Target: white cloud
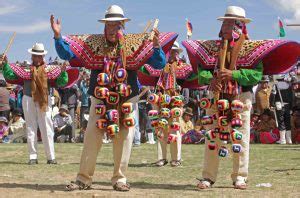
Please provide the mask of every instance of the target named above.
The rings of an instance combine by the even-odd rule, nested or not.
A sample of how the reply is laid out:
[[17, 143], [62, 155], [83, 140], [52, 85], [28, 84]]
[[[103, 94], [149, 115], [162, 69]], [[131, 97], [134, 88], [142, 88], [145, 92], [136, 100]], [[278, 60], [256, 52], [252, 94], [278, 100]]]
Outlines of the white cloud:
[[267, 2], [276, 9], [280, 11], [284, 14], [292, 15], [290, 16], [292, 17], [284, 18], [284, 20], [287, 23], [300, 23], [300, 0], [264, 0]]
[[50, 26], [49, 21], [40, 21], [42, 22], [37, 22], [32, 24], [26, 25], [1, 25], [0, 23], [0, 32], [15, 32], [23, 34], [30, 34], [44, 31], [49, 30]]
[[2, 0], [0, 0], [0, 15], [7, 15], [13, 13], [18, 12], [24, 9], [25, 7], [23, 2], [17, 1], [16, 1], [13, 3]]

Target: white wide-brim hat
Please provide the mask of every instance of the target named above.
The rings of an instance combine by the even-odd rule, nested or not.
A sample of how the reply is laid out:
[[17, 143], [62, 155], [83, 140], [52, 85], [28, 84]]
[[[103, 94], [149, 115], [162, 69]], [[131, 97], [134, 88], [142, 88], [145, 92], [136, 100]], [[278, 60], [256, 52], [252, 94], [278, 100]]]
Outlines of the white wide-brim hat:
[[240, 7], [236, 6], [228, 6], [227, 8], [224, 16], [216, 18], [219, 19], [217, 20], [224, 21], [226, 19], [233, 19], [238, 20], [243, 22], [248, 23], [252, 21], [252, 19], [248, 18], [246, 18], [246, 13], [244, 9]]
[[173, 44], [172, 48], [170, 49], [173, 50], [177, 50], [180, 54], [183, 50], [183, 49], [179, 47], [179, 44], [176, 40]]
[[46, 55], [47, 53], [47, 51], [45, 49], [43, 44], [41, 43], [36, 43], [32, 48], [28, 49], [28, 51], [30, 54], [39, 55]]
[[129, 18], [124, 18], [124, 13], [122, 8], [116, 5], [114, 5], [110, 6], [106, 11], [105, 14], [105, 18], [98, 20], [100, 22], [104, 23], [110, 21], [122, 21], [127, 22], [131, 20]]

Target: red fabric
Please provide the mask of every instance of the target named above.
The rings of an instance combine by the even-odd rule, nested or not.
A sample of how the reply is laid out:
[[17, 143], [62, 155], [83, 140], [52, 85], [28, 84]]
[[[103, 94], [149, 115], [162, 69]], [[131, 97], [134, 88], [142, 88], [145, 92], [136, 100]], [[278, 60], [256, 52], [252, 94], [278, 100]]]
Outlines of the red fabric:
[[297, 134], [296, 138], [295, 139], [295, 143], [300, 144], [300, 134]]
[[255, 142], [255, 137], [254, 133], [251, 133], [250, 136], [250, 142], [253, 143]]
[[260, 142], [263, 144], [272, 144], [279, 140], [279, 138], [276, 134], [269, 132], [261, 132], [260, 135]]

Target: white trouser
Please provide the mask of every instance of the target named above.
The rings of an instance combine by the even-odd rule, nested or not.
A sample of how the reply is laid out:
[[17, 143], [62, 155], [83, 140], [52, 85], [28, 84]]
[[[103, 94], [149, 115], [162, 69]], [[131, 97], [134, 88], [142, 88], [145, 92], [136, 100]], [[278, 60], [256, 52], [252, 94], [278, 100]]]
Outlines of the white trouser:
[[38, 103], [34, 103], [33, 98], [28, 96], [24, 95], [22, 101], [22, 105], [24, 110], [24, 114], [26, 123], [27, 138], [27, 142], [29, 151], [30, 159], [37, 159], [37, 131], [38, 127], [39, 127], [41, 134], [42, 139], [44, 146], [45, 152], [47, 159], [47, 160], [51, 160], [55, 159], [54, 145], [54, 141], [53, 137], [54, 137], [53, 123], [51, 117], [51, 100], [49, 95], [48, 102], [47, 112], [42, 112], [39, 107]]
[[[240, 181], [246, 181], [248, 176], [249, 154], [249, 148], [250, 126], [250, 114], [252, 106], [251, 96], [251, 92], [247, 92], [240, 94], [240, 99], [244, 103], [244, 107], [243, 111], [239, 114], [243, 123], [242, 127], [238, 129], [243, 135], [242, 141], [240, 143], [242, 147], [242, 152], [238, 154], [232, 153], [233, 167], [233, 171], [231, 175], [233, 182]], [[216, 182], [219, 165], [220, 158], [217, 150], [209, 150], [208, 146], [208, 142], [206, 138], [205, 145], [205, 151], [204, 156], [202, 177], [206, 179], [210, 179], [211, 181]], [[218, 112], [212, 109], [208, 109], [207, 114], [210, 116]], [[208, 125], [208, 128], [212, 129], [216, 127], [217, 124], [215, 120], [213, 125]], [[217, 137], [216, 142], [221, 147], [222, 145], [221, 141]]]
[[[180, 132], [176, 132], [177, 140], [176, 142], [172, 143], [170, 143], [170, 147], [171, 159], [172, 161], [181, 160], [181, 136]], [[161, 140], [159, 139], [157, 144], [158, 148], [158, 160], [165, 159], [167, 159], [167, 137], [163, 139], [165, 140]]]
[[[79, 172], [76, 179], [87, 185], [92, 185], [92, 177], [94, 173], [96, 167], [97, 155], [101, 148], [103, 135], [105, 131], [104, 129], [100, 129], [96, 127], [96, 121], [101, 117], [95, 113], [95, 105], [101, 101], [91, 96], [91, 105], [89, 115], [89, 119], [87, 129], [85, 133], [83, 150], [81, 156], [80, 167]], [[134, 136], [135, 127], [128, 129], [123, 126], [122, 122], [120, 122], [120, 129], [118, 137], [113, 137], [113, 152], [114, 168], [113, 175], [111, 179], [113, 185], [118, 182], [126, 183], [127, 181], [125, 174], [128, 167], [129, 160]], [[135, 102], [134, 107], [135, 118], [138, 111], [138, 106]]]

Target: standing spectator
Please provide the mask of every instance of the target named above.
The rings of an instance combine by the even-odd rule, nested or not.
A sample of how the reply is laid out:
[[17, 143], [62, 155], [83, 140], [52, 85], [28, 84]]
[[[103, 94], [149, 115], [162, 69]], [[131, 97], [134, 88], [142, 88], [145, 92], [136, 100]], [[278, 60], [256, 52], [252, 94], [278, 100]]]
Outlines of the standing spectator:
[[291, 125], [290, 121], [291, 119], [290, 112], [292, 101], [293, 96], [291, 87], [288, 82], [286, 82], [284, 78], [286, 76], [282, 75], [278, 75], [277, 78], [278, 78], [278, 82], [274, 85], [270, 98], [272, 106], [276, 107], [276, 114], [278, 123], [278, 127], [280, 132], [280, 140], [276, 143], [282, 144], [286, 144], [286, 141], [289, 145], [290, 144], [292, 143], [291, 138]]
[[84, 113], [89, 110], [89, 103], [90, 97], [88, 93], [88, 91], [90, 80], [89, 76], [84, 76], [83, 80], [80, 83], [80, 91], [81, 95], [80, 100], [81, 98], [80, 116], [80, 126], [84, 125], [83, 124], [84, 118]]
[[9, 123], [9, 134], [12, 134], [11, 141], [13, 143], [24, 143], [27, 141], [26, 138], [26, 123], [24, 119], [22, 117], [22, 110], [18, 108], [17, 108], [13, 110], [12, 114], [12, 118]]
[[72, 119], [70, 115], [69, 114], [68, 106], [64, 104], [60, 106], [59, 112], [60, 113], [53, 117], [55, 118], [54, 119], [53, 123], [55, 135], [54, 136], [54, 141], [56, 142], [58, 137], [64, 135], [64, 136], [68, 136], [68, 138], [66, 138], [71, 144], [72, 140]]
[[9, 119], [10, 109], [9, 100], [10, 92], [7, 90], [6, 85], [7, 85], [5, 80], [3, 79], [1, 79], [0, 82], [0, 116], [2, 116], [6, 118], [8, 121]]
[[75, 83], [71, 88], [64, 89], [60, 89], [59, 92], [62, 100], [62, 104], [66, 104], [68, 107], [69, 113], [71, 117], [73, 122], [72, 123], [72, 137], [70, 138], [74, 138], [75, 136], [75, 111], [77, 107], [77, 101], [79, 98], [79, 94], [78, 87]]
[[9, 141], [8, 137], [9, 131], [7, 124], [8, 124], [8, 119], [7, 121], [6, 117], [2, 116], [0, 118], [0, 143], [8, 143]]
[[256, 106], [256, 111], [260, 114], [262, 114], [265, 109], [269, 109], [270, 107], [270, 97], [272, 89], [272, 86], [269, 85], [269, 77], [267, 76], [263, 76], [261, 81], [260, 82], [260, 86], [257, 91], [255, 96]]

